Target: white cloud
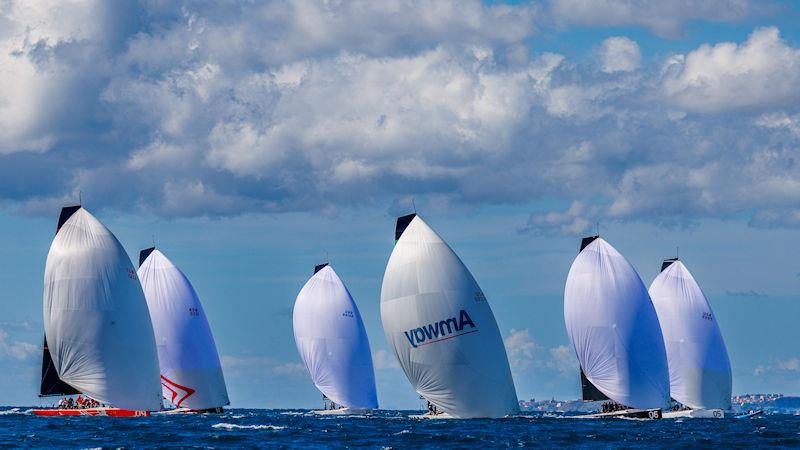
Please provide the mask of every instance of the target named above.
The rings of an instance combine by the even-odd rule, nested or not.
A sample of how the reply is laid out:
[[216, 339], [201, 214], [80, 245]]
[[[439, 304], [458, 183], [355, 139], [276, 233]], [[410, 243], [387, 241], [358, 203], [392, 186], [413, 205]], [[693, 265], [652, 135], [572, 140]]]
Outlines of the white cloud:
[[549, 0], [549, 12], [556, 23], [596, 26], [615, 26], [636, 25], [646, 27], [659, 36], [674, 38], [682, 36], [684, 22], [701, 19], [712, 21], [737, 21], [766, 9], [768, 5], [747, 0], [707, 0], [703, 1], [687, 0], [673, 0], [669, 1], [653, 0]]
[[306, 369], [304, 365], [300, 363], [287, 363], [276, 366], [272, 370], [272, 372], [277, 375], [291, 376], [304, 374], [306, 373]]
[[25, 360], [36, 356], [41, 353], [41, 347], [31, 343], [13, 340], [7, 331], [0, 329], [0, 357], [6, 357], [18, 360]]
[[241, 355], [221, 355], [220, 360], [226, 375], [234, 377], [249, 377], [255, 374], [270, 374], [278, 376], [287, 376], [292, 377], [304, 374], [306, 370], [303, 364], [295, 362], [280, 362], [271, 357], [260, 355], [245, 354]]
[[754, 370], [753, 374], [757, 376], [763, 376], [763, 375], [776, 373], [783, 374], [795, 374], [800, 372], [800, 358], [796, 357], [790, 357], [785, 359], [775, 359], [766, 365], [758, 365]]
[[527, 226], [522, 231], [548, 235], [579, 235], [583, 233], [591, 227], [593, 223], [592, 219], [596, 219], [600, 212], [599, 208], [585, 205], [583, 202], [575, 201], [565, 211], [554, 211], [542, 213], [535, 213], [530, 215]]
[[511, 329], [508, 336], [504, 340], [504, 342], [511, 367], [515, 371], [523, 372], [529, 368], [534, 362], [535, 354], [537, 350], [537, 345], [530, 336], [528, 329], [520, 330]]
[[528, 329], [517, 330], [512, 328], [504, 339], [504, 342], [510, 365], [516, 379], [519, 383], [534, 372], [551, 374], [555, 372], [559, 376], [573, 376], [577, 370], [577, 361], [571, 348], [563, 345], [550, 348], [546, 348], [536, 343], [531, 337]]
[[[576, 234], [598, 220], [640, 220], [682, 223], [700, 218], [748, 214], [754, 226], [800, 226], [798, 142], [796, 77], [797, 51], [779, 38], [776, 29], [759, 29], [745, 43], [708, 45], [653, 65], [643, 63], [636, 42], [617, 36], [599, 44], [600, 67], [538, 50], [530, 41], [539, 7], [447, 1], [431, 3], [403, 0], [375, 4], [295, 1], [246, 4], [236, 9], [213, 4], [133, 3], [130, 12], [88, 2], [18, 15], [24, 4], [11, 2], [0, 14], [11, 25], [0, 30], [1, 89], [13, 89], [0, 99], [0, 187], [0, 199], [27, 213], [49, 212], [81, 191], [91, 193], [93, 205], [169, 217], [305, 211], [328, 213], [352, 206], [386, 205], [411, 197], [446, 207], [546, 202], [567, 207], [537, 208], [524, 229], [548, 234]], [[690, 2], [678, 6], [606, 0], [607, 22], [660, 16], [678, 22], [695, 19], [724, 20], [753, 12], [749, 2], [719, 2], [741, 12], [733, 15]], [[582, 23], [598, 4], [553, 1], [548, 11], [574, 12], [570, 23]], [[88, 15], [97, 19], [86, 27], [78, 26]]]
[[626, 37], [617, 36], [619, 37], [611, 37], [604, 40], [599, 50], [599, 54], [601, 65], [601, 70], [606, 73], [634, 71], [640, 67], [641, 61], [641, 53], [638, 44], [634, 41]]
[[761, 127], [772, 130], [786, 130], [794, 136], [800, 138], [800, 114], [789, 115], [783, 112], [782, 112], [764, 114], [757, 118], [755, 123]]
[[0, 154], [22, 151], [45, 151], [53, 147], [64, 132], [75, 133], [74, 126], [82, 125], [80, 120], [97, 112], [97, 97], [82, 95], [86, 89], [95, 86], [109, 70], [109, 50], [117, 43], [116, 28], [118, 17], [127, 15], [128, 9], [125, 5], [110, 5], [103, 2], [75, 0], [55, 3], [44, 1], [7, 1], [0, 9], [0, 99]]
[[579, 371], [579, 365], [573, 349], [565, 345], [549, 348], [550, 358], [548, 362], [548, 367], [557, 370], [561, 375], [566, 377], [573, 376]]
[[796, 105], [800, 97], [800, 90], [796, 89], [800, 82], [800, 49], [793, 48], [780, 38], [778, 29], [773, 27], [756, 29], [743, 44], [729, 42], [702, 46], [683, 57], [673, 59], [665, 69], [663, 84], [664, 95], [679, 108], [697, 112], [712, 112], [746, 110], [762, 110]]

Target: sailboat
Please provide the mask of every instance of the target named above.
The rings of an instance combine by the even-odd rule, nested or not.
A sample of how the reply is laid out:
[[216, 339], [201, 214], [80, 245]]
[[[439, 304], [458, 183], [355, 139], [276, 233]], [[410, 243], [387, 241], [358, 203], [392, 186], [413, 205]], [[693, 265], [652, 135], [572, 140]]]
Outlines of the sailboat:
[[165, 411], [171, 413], [200, 412], [222, 412], [222, 407], [230, 404], [221, 365], [214, 339], [202, 305], [196, 292], [186, 276], [158, 249], [152, 247], [140, 251], [138, 276], [143, 288], [153, 326], [158, 356], [163, 397], [176, 408]]
[[298, 351], [315, 385], [331, 403], [324, 409], [315, 413], [329, 415], [361, 413], [378, 408], [373, 365], [367, 334], [359, 311], [349, 291], [330, 265], [326, 263], [315, 266], [313, 275], [305, 284], [296, 298], [293, 313], [293, 332]]
[[665, 342], [670, 378], [670, 390], [672, 398], [680, 403], [674, 410], [665, 412], [663, 417], [686, 417], [723, 418], [731, 406], [732, 378], [729, 357], [716, 318], [701, 288], [684, 264], [677, 258], [664, 260], [660, 273], [653, 282], [649, 291], [657, 313]]
[[79, 394], [105, 406], [76, 408], [66, 407], [33, 410], [35, 415], [80, 415], [145, 416], [162, 407], [156, 350], [152, 326], [141, 286], [129, 257], [115, 236], [99, 221], [79, 205], [62, 208], [55, 236], [47, 257], [44, 280], [43, 310], [45, 334], [40, 396]]
[[566, 281], [564, 300], [564, 312], [567, 331], [580, 365], [583, 401], [610, 400], [614, 402], [604, 404], [602, 413], [590, 417], [623, 416], [642, 418], [659, 418], [669, 399], [669, 378], [664, 343], [655, 309], [646, 289], [635, 269], [619, 252], [598, 235], [582, 239], [579, 253], [573, 263]]
[[429, 403], [428, 414], [412, 417], [427, 418], [498, 418], [517, 413], [519, 407], [506, 352], [500, 332], [486, 297], [469, 271], [456, 254], [422, 218], [414, 213], [397, 219], [394, 248], [388, 261], [381, 289], [381, 318], [387, 340], [412, 386]]

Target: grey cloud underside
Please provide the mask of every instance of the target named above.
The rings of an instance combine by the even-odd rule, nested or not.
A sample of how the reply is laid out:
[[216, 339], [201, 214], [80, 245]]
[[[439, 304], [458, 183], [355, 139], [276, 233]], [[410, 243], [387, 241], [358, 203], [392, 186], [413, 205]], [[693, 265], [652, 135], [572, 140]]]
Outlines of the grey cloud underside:
[[[487, 6], [477, 2], [398, 2], [322, 4], [301, 1], [229, 6], [136, 4], [116, 12], [90, 3], [55, 11], [15, 2], [0, 11], [5, 26], [0, 37], [0, 127], [0, 197], [3, 203], [28, 213], [49, 213], [82, 192], [93, 206], [167, 216], [232, 215], [255, 212], [318, 211], [329, 214], [341, 208], [384, 205], [412, 196], [446, 206], [526, 203], [554, 199], [564, 207], [532, 216], [525, 230], [538, 233], [580, 233], [598, 219], [641, 220], [680, 225], [701, 218], [746, 214], [756, 226], [800, 226], [800, 169], [796, 160], [800, 139], [799, 89], [800, 52], [782, 40], [777, 29], [758, 29], [743, 43], [716, 43], [656, 61], [640, 61], [637, 43], [623, 38], [607, 41], [599, 61], [570, 61], [559, 55], [533, 51], [537, 26], [553, 14], [532, 6]], [[101, 17], [88, 28], [81, 17]]]

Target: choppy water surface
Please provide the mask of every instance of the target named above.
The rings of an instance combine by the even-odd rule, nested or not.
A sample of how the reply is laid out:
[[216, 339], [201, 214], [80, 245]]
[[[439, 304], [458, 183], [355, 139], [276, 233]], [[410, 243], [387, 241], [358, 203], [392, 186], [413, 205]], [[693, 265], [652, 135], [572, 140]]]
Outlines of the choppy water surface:
[[266, 447], [306, 448], [327, 447], [461, 448], [586, 446], [591, 447], [636, 447], [645, 446], [670, 447], [694, 445], [726, 447], [757, 446], [800, 447], [800, 416], [772, 415], [754, 419], [701, 420], [697, 419], [642, 421], [620, 419], [602, 420], [585, 420], [539, 415], [497, 420], [411, 420], [406, 417], [410, 412], [384, 411], [368, 417], [320, 417], [301, 411], [271, 410], [229, 410], [223, 414], [155, 416], [147, 418], [37, 417], [26, 413], [26, 408], [0, 408], [0, 447], [78, 447], [82, 448], [113, 447]]

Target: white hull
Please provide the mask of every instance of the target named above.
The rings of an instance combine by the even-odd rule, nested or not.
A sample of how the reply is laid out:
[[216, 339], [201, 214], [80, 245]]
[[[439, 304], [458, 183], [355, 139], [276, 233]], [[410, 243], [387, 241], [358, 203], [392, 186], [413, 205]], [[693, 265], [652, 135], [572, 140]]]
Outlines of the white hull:
[[688, 409], [690, 410], [672, 411], [663, 411], [663, 418], [667, 419], [678, 418], [710, 418], [721, 419], [725, 417], [724, 411], [721, 409]]
[[568, 416], [566, 417], [581, 419], [595, 419], [618, 418], [631, 418], [647, 420], [652, 419], [658, 419], [662, 418], [662, 410], [657, 408], [655, 409], [631, 409], [602, 413], [574, 416]]
[[341, 408], [336, 409], [328, 410], [316, 410], [312, 411], [313, 414], [322, 415], [342, 416], [343, 415], [361, 415], [368, 414], [373, 410], [369, 409], [359, 409]]
[[418, 415], [413, 415], [407, 416], [411, 419], [422, 419], [431, 420], [450, 419], [454, 419], [456, 418], [446, 413], [433, 414], [429, 413]]

